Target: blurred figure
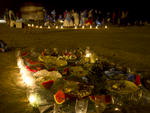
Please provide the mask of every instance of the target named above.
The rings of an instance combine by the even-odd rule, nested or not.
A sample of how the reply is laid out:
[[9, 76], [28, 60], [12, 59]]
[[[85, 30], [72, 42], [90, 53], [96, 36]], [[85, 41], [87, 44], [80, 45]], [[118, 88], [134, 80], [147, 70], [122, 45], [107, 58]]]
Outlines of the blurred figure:
[[55, 8], [52, 12], [51, 10], [51, 14], [54, 22], [56, 21], [56, 13]]
[[87, 18], [87, 11], [85, 9], [82, 13], [81, 11], [80, 18], [80, 24], [81, 26], [86, 24], [85, 23], [85, 22]]
[[116, 15], [115, 10], [112, 14], [112, 24], [115, 24], [116, 22]]
[[9, 13], [8, 9], [6, 9], [4, 15], [4, 19], [9, 26], [10, 21], [9, 17]]
[[9, 10], [8, 14], [9, 12], [9, 19], [12, 20], [16, 20], [16, 18], [14, 12], [11, 10]]
[[70, 12], [66, 11], [65, 11], [64, 15], [65, 19], [63, 25], [65, 27], [73, 27], [73, 21], [72, 21]]
[[123, 25], [127, 25], [127, 20], [128, 12], [126, 11], [127, 12], [123, 11], [122, 10], [121, 17], [121, 23], [119, 24]]
[[79, 25], [79, 14], [76, 12], [73, 13], [74, 21], [74, 25], [77, 26]]
[[13, 11], [11, 10], [10, 9], [8, 13], [9, 17], [9, 25], [10, 27], [14, 27], [15, 25], [16, 17]]
[[93, 13], [93, 9], [91, 9], [88, 13], [88, 18], [93, 18], [93, 14], [91, 13]]
[[0, 51], [2, 52], [6, 52], [7, 50], [7, 44], [2, 40], [0, 40]]

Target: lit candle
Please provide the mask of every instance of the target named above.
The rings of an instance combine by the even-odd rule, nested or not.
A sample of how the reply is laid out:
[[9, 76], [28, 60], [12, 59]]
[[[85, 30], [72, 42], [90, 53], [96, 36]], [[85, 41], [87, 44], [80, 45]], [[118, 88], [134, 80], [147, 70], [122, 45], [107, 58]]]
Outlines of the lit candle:
[[63, 29], [63, 26], [61, 26], [61, 29]]
[[32, 24], [32, 27], [34, 27], [34, 24]]
[[31, 24], [28, 24], [28, 27], [31, 27]]
[[120, 109], [116, 107], [115, 110], [115, 111], [119, 111]]
[[77, 29], [77, 26], [75, 26], [75, 29]]
[[41, 103], [41, 99], [39, 95], [35, 93], [31, 93], [28, 98], [29, 101], [32, 106], [37, 106]]
[[82, 26], [82, 29], [86, 28], [84, 27], [86, 26]]
[[38, 24], [37, 26], [36, 24], [36, 28], [39, 28]]
[[58, 29], [58, 26], [56, 26], [56, 29]]
[[89, 47], [85, 50], [85, 60], [86, 62], [95, 63], [96, 59], [96, 56], [90, 52]]
[[98, 29], [98, 26], [96, 26], [96, 29]]
[[44, 27], [40, 26], [40, 30], [41, 29]]
[[105, 29], [109, 28], [107, 27], [109, 26], [105, 25]]
[[90, 29], [92, 29], [92, 25], [90, 25]]
[[63, 23], [63, 20], [60, 20], [60, 23]]
[[48, 26], [48, 30], [49, 29], [52, 27]]

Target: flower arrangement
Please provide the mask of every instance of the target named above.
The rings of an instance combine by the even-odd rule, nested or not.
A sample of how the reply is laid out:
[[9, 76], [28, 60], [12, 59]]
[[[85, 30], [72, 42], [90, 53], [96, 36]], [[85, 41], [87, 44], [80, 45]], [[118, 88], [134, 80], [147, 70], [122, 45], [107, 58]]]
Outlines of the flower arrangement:
[[[89, 98], [92, 102], [96, 103], [113, 104], [112, 99], [117, 98], [121, 99], [126, 98], [130, 96], [136, 95], [139, 93], [141, 84], [140, 80], [140, 76], [136, 73], [130, 73], [126, 67], [121, 67], [115, 64], [116, 63], [111, 63], [107, 60], [97, 56], [94, 52], [91, 51], [89, 47], [85, 49], [80, 49], [59, 51], [56, 48], [52, 49], [45, 49], [41, 51], [32, 50], [26, 49], [20, 51], [19, 57], [22, 58], [25, 66], [28, 71], [32, 72], [32, 77], [34, 78], [36, 86], [41, 89], [45, 88], [44, 89], [50, 92], [53, 96], [56, 103], [59, 104], [65, 103], [67, 101], [77, 99], [82, 99]], [[135, 96], [136, 100], [140, 99], [141, 96], [137, 95], [139, 96]], [[123, 100], [127, 101], [128, 99]], [[131, 98], [128, 100], [132, 100]]]

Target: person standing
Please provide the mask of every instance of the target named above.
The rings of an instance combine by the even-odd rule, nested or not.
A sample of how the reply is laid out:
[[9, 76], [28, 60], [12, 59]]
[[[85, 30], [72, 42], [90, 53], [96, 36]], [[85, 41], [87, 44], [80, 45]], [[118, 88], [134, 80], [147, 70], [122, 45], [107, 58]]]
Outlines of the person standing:
[[65, 19], [63, 25], [65, 27], [73, 27], [73, 21], [72, 21], [70, 12], [65, 12]]
[[79, 14], [76, 12], [73, 13], [74, 21], [74, 25], [77, 26], [79, 25]]

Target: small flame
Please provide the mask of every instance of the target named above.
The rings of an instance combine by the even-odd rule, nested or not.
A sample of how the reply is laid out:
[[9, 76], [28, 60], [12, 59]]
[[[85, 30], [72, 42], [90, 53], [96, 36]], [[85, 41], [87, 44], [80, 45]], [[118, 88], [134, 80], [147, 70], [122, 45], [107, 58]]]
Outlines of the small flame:
[[41, 29], [44, 27], [40, 26], [40, 30]]
[[58, 26], [56, 26], [56, 29], [58, 29]]
[[120, 109], [119, 108], [115, 108], [115, 111], [119, 111]]
[[26, 25], [29, 27], [31, 27], [31, 24]]
[[48, 30], [49, 29], [52, 27], [48, 26]]
[[38, 24], [36, 27], [37, 28], [39, 28]]
[[77, 26], [75, 26], [75, 29], [77, 29]]
[[109, 26], [105, 25], [105, 29], [109, 28], [107, 27]]
[[63, 26], [61, 26], [61, 29], [63, 29]]

